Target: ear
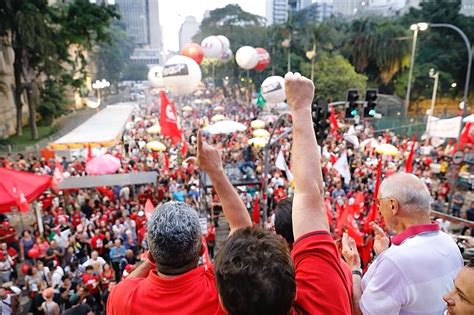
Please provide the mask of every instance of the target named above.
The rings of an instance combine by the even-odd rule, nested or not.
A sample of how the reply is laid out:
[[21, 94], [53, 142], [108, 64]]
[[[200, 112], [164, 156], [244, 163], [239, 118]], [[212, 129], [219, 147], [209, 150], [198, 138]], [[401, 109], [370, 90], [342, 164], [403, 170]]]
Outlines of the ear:
[[400, 209], [398, 201], [394, 198], [390, 198], [390, 204], [392, 213], [394, 216], [398, 213]]
[[150, 252], [148, 250], [147, 257], [148, 259], [151, 263], [156, 264], [156, 262]]

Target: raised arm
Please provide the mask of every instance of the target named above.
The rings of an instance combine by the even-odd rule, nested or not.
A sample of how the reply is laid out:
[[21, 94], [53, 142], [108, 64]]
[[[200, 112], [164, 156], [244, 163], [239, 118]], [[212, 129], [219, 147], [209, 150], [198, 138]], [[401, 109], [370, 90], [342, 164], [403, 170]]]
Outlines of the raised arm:
[[253, 226], [247, 210], [243, 202], [228, 179], [226, 175], [225, 175], [220, 152], [215, 148], [203, 141], [202, 131], [198, 131], [197, 152], [197, 163], [202, 171], [206, 172], [210, 178], [220, 200], [224, 214], [229, 224], [231, 233], [238, 229]]
[[329, 231], [329, 226], [324, 206], [323, 191], [323, 184], [321, 168], [321, 157], [313, 129], [311, 113], [311, 108], [314, 92], [314, 86], [312, 82], [298, 73], [294, 74], [290, 72], [285, 75], [285, 88], [288, 104], [291, 109], [293, 124], [292, 169], [295, 181], [295, 195], [293, 201], [293, 209], [292, 213], [294, 240], [307, 233], [317, 230], [324, 230]]

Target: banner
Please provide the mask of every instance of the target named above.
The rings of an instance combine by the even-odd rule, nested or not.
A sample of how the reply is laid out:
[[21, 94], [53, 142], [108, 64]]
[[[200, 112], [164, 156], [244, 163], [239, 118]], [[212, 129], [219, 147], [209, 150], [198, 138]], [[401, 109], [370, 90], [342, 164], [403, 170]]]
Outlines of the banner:
[[345, 151], [336, 162], [333, 166], [339, 173], [344, 179], [344, 183], [347, 185], [349, 184], [351, 179], [351, 175], [349, 166], [346, 153]]
[[450, 138], [458, 138], [461, 126], [462, 120], [460, 116], [448, 119], [440, 119], [436, 117], [429, 116], [427, 126], [427, 133], [429, 137]]

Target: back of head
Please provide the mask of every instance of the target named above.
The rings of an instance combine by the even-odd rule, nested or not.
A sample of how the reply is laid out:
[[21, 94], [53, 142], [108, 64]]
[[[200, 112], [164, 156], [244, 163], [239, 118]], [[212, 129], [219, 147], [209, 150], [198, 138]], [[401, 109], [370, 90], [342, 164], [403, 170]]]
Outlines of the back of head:
[[427, 187], [419, 178], [412, 174], [402, 172], [393, 175], [384, 180], [381, 184], [379, 194], [382, 199], [389, 198], [393, 198], [397, 200], [403, 214], [408, 216], [413, 215], [424, 215], [429, 214], [432, 199], [429, 191]]
[[148, 223], [148, 241], [151, 255], [156, 262], [158, 271], [167, 275], [176, 275], [184, 273], [196, 267], [199, 260], [201, 245], [201, 238], [202, 234], [197, 214], [195, 210], [187, 204], [180, 202], [168, 202], [156, 208]]
[[279, 202], [275, 210], [275, 232], [283, 237], [287, 242], [290, 246], [294, 243], [294, 239], [292, 221], [292, 208], [293, 198], [287, 198]]
[[215, 266], [215, 273], [218, 290], [223, 306], [229, 314], [257, 314], [288, 315], [295, 296], [296, 286], [294, 267], [287, 247], [280, 237], [270, 232], [257, 228], [246, 228], [238, 230], [229, 237], [217, 255]]

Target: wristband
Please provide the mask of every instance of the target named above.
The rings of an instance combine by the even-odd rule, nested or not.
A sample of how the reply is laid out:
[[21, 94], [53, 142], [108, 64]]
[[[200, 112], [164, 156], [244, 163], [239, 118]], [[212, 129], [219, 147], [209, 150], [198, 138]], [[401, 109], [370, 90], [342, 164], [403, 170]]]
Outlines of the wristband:
[[353, 275], [357, 275], [361, 277], [362, 279], [362, 274], [361, 270], [352, 270], [352, 273]]

